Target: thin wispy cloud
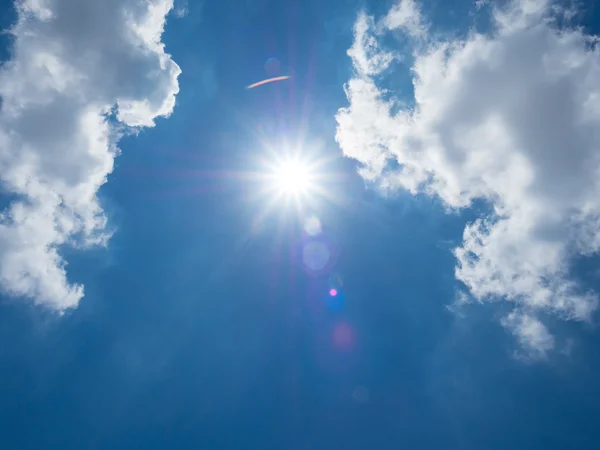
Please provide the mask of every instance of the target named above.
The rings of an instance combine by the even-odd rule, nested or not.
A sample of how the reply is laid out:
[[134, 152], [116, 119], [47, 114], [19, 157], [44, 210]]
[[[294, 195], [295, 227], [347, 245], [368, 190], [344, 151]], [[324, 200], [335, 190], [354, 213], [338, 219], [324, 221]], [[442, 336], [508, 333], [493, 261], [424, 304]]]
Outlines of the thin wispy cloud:
[[189, 14], [189, 7], [188, 0], [176, 0], [174, 4], [173, 11], [172, 11], [175, 17], [179, 18], [183, 18]]
[[[544, 357], [556, 344], [542, 317], [547, 314], [575, 321], [589, 321], [598, 304], [597, 294], [580, 285], [571, 275], [571, 262], [579, 256], [596, 254], [600, 248], [600, 153], [600, 55], [595, 38], [580, 28], [558, 28], [555, 16], [564, 13], [554, 2], [539, 0], [514, 0], [500, 8], [492, 8], [492, 29], [486, 33], [471, 32], [467, 38], [441, 41], [426, 34], [422, 18], [415, 3], [406, 0], [393, 7], [389, 14], [379, 20], [361, 14], [356, 23], [354, 44], [350, 52], [357, 74], [345, 85], [349, 104], [337, 113], [337, 139], [345, 155], [361, 162], [360, 174], [386, 188], [397, 188], [437, 196], [451, 209], [469, 208], [477, 199], [487, 202], [494, 212], [466, 226], [461, 247], [456, 248], [456, 276], [478, 301], [508, 300], [515, 308], [502, 322], [532, 355]], [[397, 55], [379, 50], [379, 39], [391, 28], [403, 29], [414, 40], [413, 71], [414, 107], [405, 108], [406, 100], [381, 86], [378, 75], [390, 70], [390, 63]]]
[[156, 117], [170, 115], [175, 104], [180, 69], [167, 53], [161, 39], [166, 16], [173, 6], [172, 0], [112, 0], [92, 1], [70, 0], [24, 0], [16, 3], [18, 21], [10, 31], [14, 38], [10, 60], [0, 68], [0, 95], [3, 101], [0, 116], [0, 177], [2, 188], [11, 203], [0, 215], [0, 286], [5, 293], [30, 299], [58, 310], [76, 306], [84, 294], [83, 286], [69, 282], [65, 262], [61, 256], [61, 247], [65, 245], [84, 247], [104, 244], [108, 238], [106, 218], [96, 195], [112, 170], [119, 136], [128, 128], [154, 126]]
[[417, 3], [413, 0], [404, 0], [392, 7], [382, 21], [383, 26], [389, 30], [399, 30], [403, 31], [413, 38], [420, 39], [427, 36], [428, 26], [424, 23]]

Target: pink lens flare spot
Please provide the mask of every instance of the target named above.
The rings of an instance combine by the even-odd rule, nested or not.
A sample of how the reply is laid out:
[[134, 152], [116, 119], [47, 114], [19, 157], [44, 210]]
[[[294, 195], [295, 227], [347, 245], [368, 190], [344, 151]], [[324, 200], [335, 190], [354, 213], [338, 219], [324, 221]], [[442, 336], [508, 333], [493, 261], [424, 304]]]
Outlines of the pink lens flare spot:
[[353, 347], [355, 339], [354, 332], [352, 328], [349, 324], [345, 323], [339, 323], [334, 327], [333, 334], [333, 342], [335, 346], [339, 349], [343, 350], [347, 350]]
[[329, 292], [330, 296], [334, 297], [337, 296], [338, 292], [336, 289], [331, 289]]

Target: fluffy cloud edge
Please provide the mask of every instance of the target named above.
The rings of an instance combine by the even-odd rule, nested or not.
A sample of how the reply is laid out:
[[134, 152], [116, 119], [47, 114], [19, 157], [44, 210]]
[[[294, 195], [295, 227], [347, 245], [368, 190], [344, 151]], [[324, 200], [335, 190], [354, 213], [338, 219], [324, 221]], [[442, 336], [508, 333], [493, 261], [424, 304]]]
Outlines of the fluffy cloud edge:
[[66, 264], [59, 250], [66, 245], [82, 247], [105, 244], [109, 237], [106, 217], [98, 201], [97, 192], [112, 171], [118, 150], [117, 143], [124, 130], [154, 126], [156, 117], [168, 117], [173, 110], [179, 89], [177, 80], [181, 70], [166, 51], [161, 39], [167, 15], [173, 7], [172, 0], [82, 2], [78, 0], [23, 0], [15, 4], [19, 18], [10, 31], [13, 37], [12, 58], [0, 67], [0, 95], [3, 101], [0, 116], [0, 181], [4, 192], [13, 200], [0, 216], [0, 286], [5, 293], [20, 298], [26, 298], [60, 312], [77, 306], [84, 294], [84, 286], [68, 282]]
[[[336, 139], [345, 155], [360, 162], [359, 174], [383, 187], [438, 196], [449, 209], [467, 208], [480, 199], [491, 205], [493, 214], [466, 225], [461, 246], [454, 250], [457, 261], [455, 277], [466, 286], [471, 297], [480, 302], [503, 299], [513, 303], [515, 310], [501, 321], [530, 355], [543, 358], [555, 347], [555, 340], [539, 317], [547, 312], [567, 320], [590, 321], [599, 301], [596, 293], [585, 289], [570, 275], [571, 258], [597, 253], [600, 203], [594, 199], [600, 189], [595, 179], [600, 170], [600, 160], [593, 151], [600, 138], [594, 128], [600, 128], [600, 90], [592, 82], [600, 73], [600, 54], [595, 45], [597, 39], [578, 28], [557, 28], [556, 15], [574, 15], [548, 0], [513, 0], [504, 7], [491, 8], [493, 27], [488, 33], [470, 32], [466, 38], [443, 40], [431, 36], [415, 1], [402, 0], [378, 21], [360, 12], [354, 27], [355, 40], [348, 52], [356, 72], [344, 87], [350, 104], [338, 110]], [[402, 99], [380, 86], [380, 75], [389, 70], [392, 61], [403, 57], [379, 46], [380, 37], [391, 30], [402, 30], [412, 41], [414, 62], [412, 68], [415, 107], [406, 108]]]

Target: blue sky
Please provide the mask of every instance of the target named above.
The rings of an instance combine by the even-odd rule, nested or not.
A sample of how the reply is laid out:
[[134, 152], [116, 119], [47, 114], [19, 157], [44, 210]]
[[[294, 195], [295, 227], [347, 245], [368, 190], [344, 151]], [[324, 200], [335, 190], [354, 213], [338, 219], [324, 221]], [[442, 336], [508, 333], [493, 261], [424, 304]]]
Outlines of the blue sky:
[[[398, 449], [528, 449], [597, 448], [600, 395], [597, 326], [599, 195], [600, 53], [593, 39], [600, 30], [600, 5], [531, 0], [493, 2], [387, 1], [158, 0], [25, 0], [18, 6], [5, 0], [0, 11], [3, 29], [0, 76], [0, 203], [0, 449]], [[247, 90], [245, 86], [273, 75], [291, 75], [290, 79]], [[265, 63], [277, 59], [276, 71]]]

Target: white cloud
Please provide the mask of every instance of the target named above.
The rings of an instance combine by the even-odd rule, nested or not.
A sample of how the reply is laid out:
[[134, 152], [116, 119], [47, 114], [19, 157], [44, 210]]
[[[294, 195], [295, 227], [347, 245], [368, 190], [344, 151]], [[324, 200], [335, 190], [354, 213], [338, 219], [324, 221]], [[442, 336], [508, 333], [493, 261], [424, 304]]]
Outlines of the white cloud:
[[554, 348], [554, 339], [547, 329], [538, 319], [527, 314], [514, 311], [502, 320], [502, 324], [509, 329], [510, 329], [527, 353], [517, 353], [518, 356], [533, 359], [546, 358], [548, 352]]
[[475, 3], [475, 8], [478, 10], [482, 9], [485, 6], [489, 3], [489, 0], [476, 0]]
[[420, 10], [414, 0], [403, 0], [391, 8], [387, 15], [383, 18], [382, 23], [384, 27], [390, 30], [399, 30], [403, 31], [413, 38], [424, 38], [427, 34], [427, 26], [422, 21]]
[[[176, 0], [174, 4], [173, 13], [175, 17], [179, 18], [183, 18], [190, 13], [189, 12], [188, 0]], [[202, 5], [200, 2], [200, 6]]]
[[[64, 244], [83, 246], [102, 244], [107, 240], [106, 220], [96, 197], [97, 192], [113, 168], [113, 160], [118, 151], [116, 144], [122, 127], [153, 126], [156, 117], [169, 115], [174, 107], [180, 69], [165, 51], [161, 39], [166, 15], [172, 7], [172, 0], [23, 0], [16, 3], [19, 20], [12, 30], [14, 41], [11, 60], [0, 68], [0, 95], [3, 101], [0, 116], [0, 179], [2, 188], [15, 200], [0, 216], [0, 284], [4, 291], [19, 297], [29, 297], [36, 302], [58, 310], [76, 306], [83, 295], [83, 287], [69, 283], [59, 249]], [[111, 113], [120, 123], [106, 119]]]
[[189, 11], [187, 7], [188, 6], [184, 7], [183, 7], [176, 9], [174, 13], [175, 17], [180, 18], [184, 18], [187, 14], [188, 16]]
[[[505, 325], [511, 327], [523, 344], [546, 354], [554, 340], [544, 337], [533, 316], [542, 310], [566, 319], [589, 321], [598, 301], [596, 293], [586, 291], [570, 275], [570, 263], [576, 256], [595, 254], [600, 248], [600, 88], [600, 53], [594, 36], [586, 35], [582, 29], [557, 29], [552, 18], [557, 6], [542, 0], [513, 0], [503, 9], [493, 9], [494, 28], [487, 34], [473, 32], [463, 40], [437, 41], [428, 36], [426, 45], [415, 45], [413, 67], [414, 107], [404, 109], [402, 99], [383, 100], [391, 94], [378, 84], [376, 72], [363, 67], [389, 67], [378, 63], [378, 58], [386, 61], [393, 56], [377, 54], [380, 27], [372, 18], [359, 16], [352, 56], [357, 75], [345, 85], [350, 105], [338, 111], [337, 139], [345, 155], [361, 162], [360, 174], [385, 186], [438, 195], [449, 208], [468, 208], [474, 200], [483, 199], [493, 207], [493, 215], [481, 219], [465, 228], [463, 244], [454, 251], [458, 260], [456, 275], [479, 301], [505, 299], [528, 311], [525, 319], [506, 319]], [[399, 169], [390, 169], [390, 159], [399, 162]]]
[[392, 55], [381, 50], [375, 37], [371, 34], [370, 29], [374, 27], [373, 19], [361, 12], [354, 26], [354, 33], [355, 39], [353, 44], [347, 53], [352, 59], [355, 67], [361, 75], [367, 76], [379, 73], [387, 68], [393, 59]]

